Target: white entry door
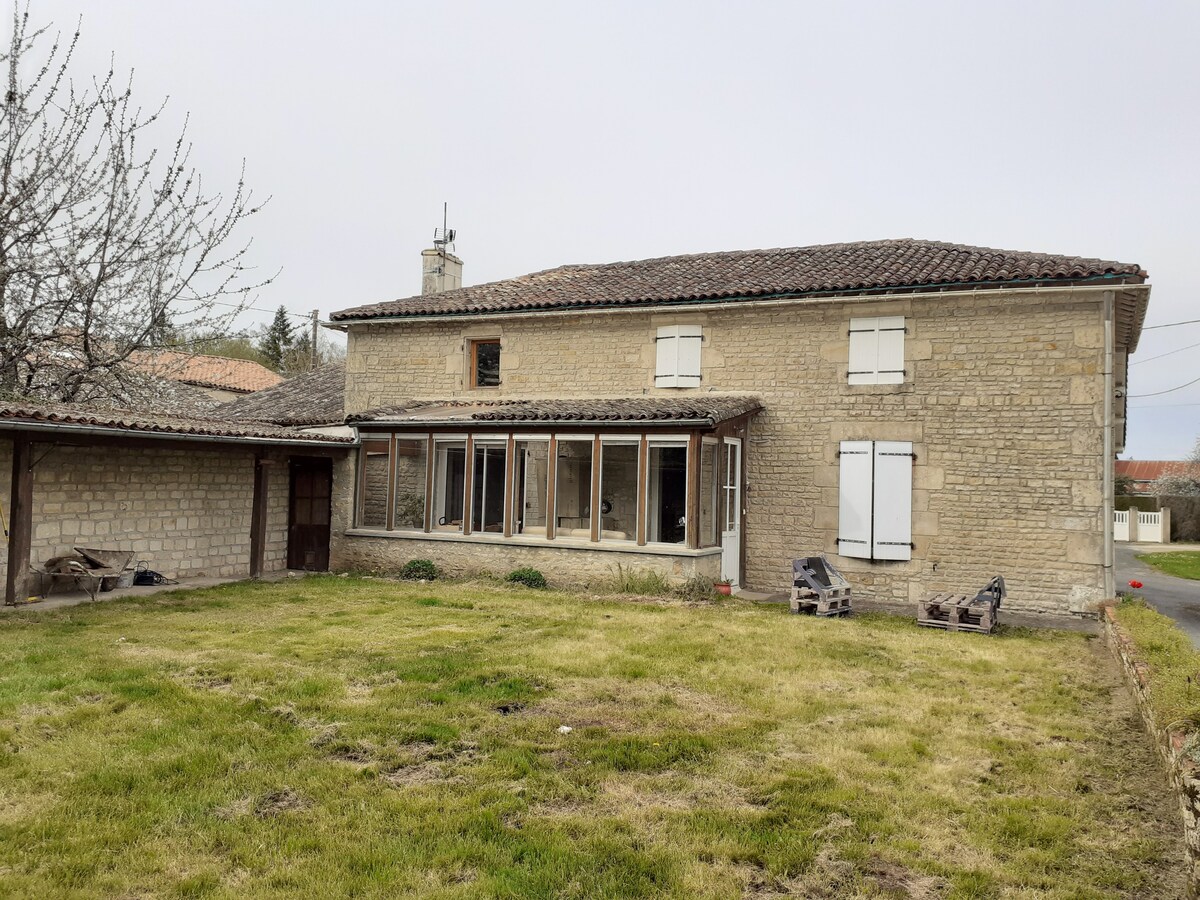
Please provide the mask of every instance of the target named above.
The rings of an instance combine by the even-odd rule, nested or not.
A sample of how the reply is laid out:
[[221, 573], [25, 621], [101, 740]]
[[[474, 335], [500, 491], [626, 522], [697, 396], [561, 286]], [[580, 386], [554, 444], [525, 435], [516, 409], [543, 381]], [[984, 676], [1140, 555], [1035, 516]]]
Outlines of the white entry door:
[[721, 476], [722, 490], [722, 577], [735, 589], [740, 587], [741, 538], [741, 463], [742, 441], [736, 438], [724, 438]]

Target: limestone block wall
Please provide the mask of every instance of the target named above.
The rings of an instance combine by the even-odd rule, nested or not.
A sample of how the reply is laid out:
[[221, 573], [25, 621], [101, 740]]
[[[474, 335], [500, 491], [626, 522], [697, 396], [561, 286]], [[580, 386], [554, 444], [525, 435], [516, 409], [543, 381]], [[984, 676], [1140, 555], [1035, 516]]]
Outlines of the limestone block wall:
[[431, 559], [444, 571], [452, 575], [487, 573], [502, 575], [516, 568], [529, 566], [542, 571], [555, 586], [582, 586], [615, 580], [620, 566], [624, 570], [653, 570], [676, 582], [682, 582], [697, 574], [715, 579], [719, 577], [720, 554], [711, 551], [699, 556], [589, 549], [585, 547], [488, 540], [484, 538], [456, 540], [397, 537], [375, 537], [352, 533], [335, 537], [331, 567], [335, 569], [395, 572], [411, 559]]
[[[254, 459], [253, 450], [145, 449], [36, 444], [34, 454], [32, 563], [41, 563], [76, 546], [128, 549], [152, 568], [170, 577], [248, 576]], [[289, 474], [285, 455], [279, 452], [269, 470], [267, 539], [264, 564], [267, 571], [282, 570], [286, 565]], [[0, 501], [9, 513], [12, 442], [0, 440]], [[0, 571], [6, 567], [6, 557], [0, 556]]]
[[[347, 361], [348, 412], [410, 400], [461, 397], [612, 397], [679, 393], [654, 387], [655, 331], [660, 325], [697, 323], [703, 325], [702, 386], [688, 391], [744, 391], [762, 395], [766, 409], [753, 420], [747, 451], [746, 517], [747, 553], [743, 584], [760, 590], [782, 590], [789, 584], [791, 558], [822, 550], [835, 558], [864, 597], [906, 603], [931, 590], [975, 590], [997, 573], [1006, 576], [1012, 608], [1052, 612], [1085, 611], [1104, 598], [1103, 541], [1103, 326], [1101, 293], [1043, 292], [906, 297], [784, 305], [726, 304], [700, 312], [642, 311], [380, 324], [350, 328]], [[912, 561], [876, 562], [837, 558], [838, 442], [845, 439], [895, 439], [915, 442]], [[906, 382], [898, 385], [847, 385], [849, 318], [904, 315]], [[501, 387], [481, 392], [465, 389], [466, 342], [483, 336], [501, 339]]]

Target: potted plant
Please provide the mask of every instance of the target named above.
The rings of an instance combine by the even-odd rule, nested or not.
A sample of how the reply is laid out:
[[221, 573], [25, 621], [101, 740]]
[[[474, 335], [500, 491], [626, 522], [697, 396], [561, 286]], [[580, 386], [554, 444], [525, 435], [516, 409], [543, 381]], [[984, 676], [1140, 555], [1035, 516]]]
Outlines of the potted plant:
[[731, 583], [727, 580], [720, 580], [715, 582], [714, 583], [714, 589], [718, 594], [727, 595], [732, 595]]

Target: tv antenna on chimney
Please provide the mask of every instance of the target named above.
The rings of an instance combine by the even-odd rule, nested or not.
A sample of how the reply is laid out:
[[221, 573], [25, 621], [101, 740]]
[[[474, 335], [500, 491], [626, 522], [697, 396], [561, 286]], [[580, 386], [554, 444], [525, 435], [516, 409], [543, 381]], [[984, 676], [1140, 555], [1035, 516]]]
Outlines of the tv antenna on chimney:
[[435, 248], [443, 252], [452, 252], [454, 249], [454, 242], [456, 234], [455, 230], [448, 229], [447, 225], [448, 203], [444, 202], [443, 215], [443, 225], [441, 229], [435, 228], [434, 238], [433, 241]]

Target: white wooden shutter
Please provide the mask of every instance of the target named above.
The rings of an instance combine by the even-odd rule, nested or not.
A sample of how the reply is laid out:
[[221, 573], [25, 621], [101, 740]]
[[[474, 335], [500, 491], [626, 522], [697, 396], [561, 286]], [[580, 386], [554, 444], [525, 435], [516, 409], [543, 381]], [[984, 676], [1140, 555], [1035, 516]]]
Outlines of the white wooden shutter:
[[699, 387], [701, 379], [702, 328], [698, 325], [680, 325], [678, 329], [678, 359], [677, 382], [679, 387]]
[[872, 555], [874, 559], [893, 560], [909, 560], [912, 556], [912, 442], [876, 441], [873, 449], [874, 463], [873, 519]]
[[905, 329], [905, 321], [903, 317], [884, 317], [877, 319], [878, 337], [877, 383], [886, 384], [901, 383], [905, 381], [904, 345]]
[[856, 318], [850, 320], [848, 384], [876, 384], [878, 379], [879, 333], [877, 324], [878, 320], [874, 318]]
[[845, 441], [840, 443], [839, 506], [839, 531], [838, 546], [840, 555], [849, 557], [872, 558], [873, 461], [873, 445], [871, 441]]
[[677, 386], [678, 370], [678, 326], [664, 326], [658, 328], [656, 342], [656, 369], [655, 382], [657, 387], [672, 387]]
[[698, 325], [659, 326], [656, 339], [656, 367], [655, 384], [659, 387], [698, 387], [701, 381], [701, 362], [702, 328]]

